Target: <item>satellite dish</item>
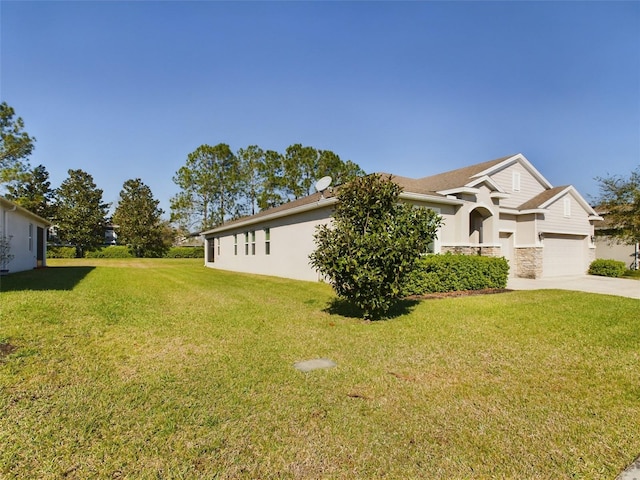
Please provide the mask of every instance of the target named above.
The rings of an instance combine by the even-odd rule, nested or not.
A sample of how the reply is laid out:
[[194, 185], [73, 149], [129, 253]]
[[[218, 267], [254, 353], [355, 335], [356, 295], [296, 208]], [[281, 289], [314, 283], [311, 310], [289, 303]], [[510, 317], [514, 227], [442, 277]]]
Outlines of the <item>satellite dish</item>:
[[317, 191], [322, 193], [325, 190], [329, 187], [333, 179], [329, 176], [325, 176], [318, 180], [315, 184], [315, 188]]

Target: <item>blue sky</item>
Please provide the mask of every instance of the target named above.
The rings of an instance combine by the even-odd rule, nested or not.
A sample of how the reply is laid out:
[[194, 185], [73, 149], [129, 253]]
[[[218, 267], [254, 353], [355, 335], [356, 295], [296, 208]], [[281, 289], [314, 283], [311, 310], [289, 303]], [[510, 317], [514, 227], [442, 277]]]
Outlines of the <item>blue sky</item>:
[[44, 164], [57, 188], [70, 168], [87, 170], [104, 193], [104, 201], [115, 203], [125, 180], [141, 177], [169, 215], [169, 198], [179, 191], [171, 178], [200, 144], [228, 143], [234, 151], [253, 144], [283, 152], [290, 144], [300, 143], [332, 151], [359, 164], [367, 172], [382, 171], [417, 178], [515, 153], [523, 153], [553, 185], [573, 184], [588, 200], [599, 193], [594, 176], [627, 175], [640, 163], [640, 2], [453, 2], [192, 2], [0, 1], [0, 95], [26, 121], [26, 130], [38, 139], [31, 165]]

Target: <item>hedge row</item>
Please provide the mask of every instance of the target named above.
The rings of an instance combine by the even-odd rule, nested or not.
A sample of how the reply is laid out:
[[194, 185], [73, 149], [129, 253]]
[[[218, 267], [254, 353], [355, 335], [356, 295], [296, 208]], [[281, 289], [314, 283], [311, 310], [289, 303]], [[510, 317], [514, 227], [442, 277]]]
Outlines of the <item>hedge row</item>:
[[418, 295], [428, 293], [475, 290], [494, 288], [505, 288], [507, 284], [509, 268], [507, 260], [503, 258], [463, 255], [446, 254], [442, 255], [428, 255], [421, 258], [418, 262], [417, 267], [411, 275], [405, 290], [405, 295]]
[[167, 253], [165, 254], [165, 258], [204, 258], [204, 247], [171, 247]]
[[625, 263], [621, 261], [612, 260], [608, 259], [597, 259], [591, 263], [589, 268], [588, 273], [592, 275], [611, 277], [621, 277], [625, 273], [626, 269]]
[[47, 258], [75, 258], [76, 254], [76, 247], [49, 246], [47, 249]]
[[[119, 246], [117, 245], [104, 247], [94, 251], [85, 253], [85, 258], [134, 258], [127, 246]], [[172, 247], [164, 256], [164, 258], [204, 258], [204, 247]], [[56, 247], [52, 246], [47, 248], [47, 258], [75, 258], [76, 254], [76, 247]]]
[[90, 251], [85, 253], [85, 258], [134, 258], [130, 251], [128, 247], [123, 245], [120, 246], [116, 245], [105, 247], [94, 251]]

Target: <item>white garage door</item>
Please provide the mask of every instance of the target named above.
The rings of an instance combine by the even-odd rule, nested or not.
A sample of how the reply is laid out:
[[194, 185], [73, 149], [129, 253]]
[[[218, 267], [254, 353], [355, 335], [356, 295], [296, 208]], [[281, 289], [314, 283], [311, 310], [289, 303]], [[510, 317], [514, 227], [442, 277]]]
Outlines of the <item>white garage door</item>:
[[588, 241], [586, 236], [545, 234], [543, 245], [543, 277], [585, 274], [588, 268], [587, 262], [588, 256]]

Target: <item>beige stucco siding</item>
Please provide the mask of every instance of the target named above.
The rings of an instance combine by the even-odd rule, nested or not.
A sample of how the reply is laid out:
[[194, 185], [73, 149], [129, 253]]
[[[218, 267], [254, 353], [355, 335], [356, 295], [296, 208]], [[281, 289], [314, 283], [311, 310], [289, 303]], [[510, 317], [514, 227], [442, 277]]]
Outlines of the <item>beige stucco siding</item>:
[[625, 266], [629, 267], [633, 260], [636, 248], [640, 251], [640, 245], [637, 247], [632, 244], [631, 245], [617, 244], [614, 238], [597, 236], [596, 239], [596, 257], [599, 259], [609, 259], [621, 261], [625, 263]]
[[[325, 207], [291, 216], [270, 220], [236, 228], [217, 234], [207, 235], [207, 244], [214, 240], [214, 262], [206, 261], [205, 265], [209, 267], [240, 272], [277, 276], [303, 280], [315, 281], [319, 279], [318, 273], [309, 265], [309, 256], [315, 248], [313, 237], [317, 225], [329, 223], [330, 219], [331, 207]], [[270, 238], [270, 255], [265, 253], [266, 228], [269, 228]], [[251, 232], [255, 232], [255, 255], [253, 251]], [[245, 233], [249, 233], [248, 249], [245, 245]], [[237, 255], [234, 246], [234, 234], [237, 235]], [[220, 241], [220, 250], [217, 245], [218, 237]]]
[[[545, 188], [524, 166], [519, 163], [515, 163], [504, 169], [490, 176], [509, 196], [500, 202], [501, 206], [509, 208], [516, 208], [532, 198], [543, 192]], [[513, 183], [513, 173], [516, 172], [520, 175], [520, 189], [515, 191]]]

